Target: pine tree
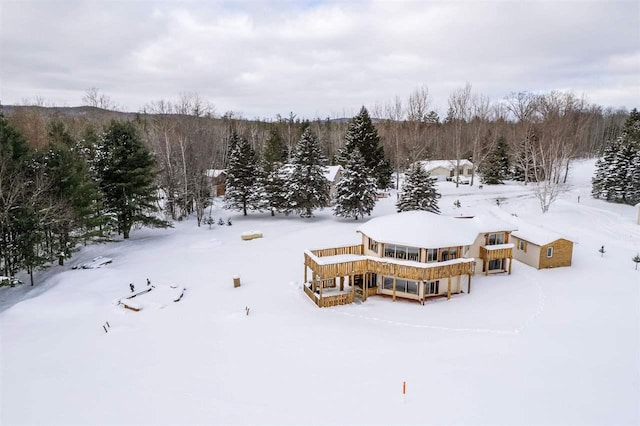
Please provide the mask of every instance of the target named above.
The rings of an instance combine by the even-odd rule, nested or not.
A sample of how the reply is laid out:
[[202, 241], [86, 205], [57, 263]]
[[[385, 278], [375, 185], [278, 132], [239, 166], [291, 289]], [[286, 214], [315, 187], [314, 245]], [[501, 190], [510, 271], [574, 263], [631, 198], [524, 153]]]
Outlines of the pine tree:
[[246, 216], [248, 209], [259, 210], [261, 207], [261, 191], [259, 187], [260, 177], [258, 171], [255, 153], [246, 139], [233, 132], [230, 139], [230, 149], [227, 167], [225, 202], [225, 208], [240, 211]]
[[440, 195], [436, 192], [435, 185], [436, 179], [432, 178], [429, 173], [423, 168], [418, 161], [410, 166], [405, 175], [405, 179], [396, 205], [398, 212], [417, 210], [423, 210], [439, 214], [440, 212], [437, 204], [437, 200]]
[[370, 215], [376, 203], [376, 189], [375, 180], [367, 175], [364, 159], [357, 148], [351, 152], [349, 160], [344, 169], [342, 178], [337, 185], [337, 193], [336, 204], [334, 208], [334, 214], [341, 217], [358, 219], [366, 214]]
[[482, 182], [489, 185], [502, 184], [507, 177], [510, 169], [510, 163], [508, 155], [508, 148], [505, 137], [499, 137], [495, 148], [489, 155], [486, 161], [482, 165], [480, 171], [482, 175]]
[[156, 174], [155, 169], [155, 160], [149, 151], [143, 144], [137, 130], [131, 122], [113, 120], [108, 126], [100, 139], [96, 154], [95, 167], [98, 178], [99, 187], [104, 196], [104, 202], [105, 210], [115, 218], [118, 231], [125, 239], [129, 238], [130, 230], [134, 224], [155, 227], [165, 227], [170, 225], [166, 222], [152, 215], [156, 212], [157, 191], [154, 182]]
[[92, 178], [87, 161], [82, 155], [82, 147], [73, 140], [62, 122], [53, 119], [48, 125], [49, 149], [40, 161], [43, 165], [51, 182], [50, 190], [54, 198], [63, 201], [64, 213], [58, 215], [51, 223], [52, 230], [57, 236], [57, 244], [55, 249], [59, 264], [63, 264], [64, 259], [69, 258], [78, 241], [89, 239], [93, 234], [93, 229], [97, 223], [94, 215], [95, 207], [99, 199], [98, 188]]
[[287, 188], [287, 184], [288, 174], [282, 166], [280, 167], [271, 167], [271, 170], [265, 169], [264, 172], [263, 184], [265, 201], [266, 207], [271, 211], [271, 215], [274, 216], [276, 212], [286, 212], [289, 204], [287, 198], [288, 189]]
[[640, 199], [640, 114], [635, 108], [630, 114], [626, 121], [621, 135], [616, 139], [608, 142], [604, 149], [603, 156], [596, 163], [596, 172], [592, 180], [592, 196], [610, 201], [631, 204], [636, 204]]
[[293, 169], [288, 180], [288, 192], [287, 197], [289, 204], [288, 211], [298, 212], [301, 217], [313, 217], [313, 210], [326, 207], [329, 203], [329, 184], [324, 173], [326, 169], [323, 165], [326, 161], [320, 149], [316, 136], [306, 127], [296, 147], [292, 160]]
[[[275, 126], [270, 129], [270, 131], [264, 147], [263, 158], [264, 163], [268, 165], [282, 165], [288, 160], [288, 152], [287, 147], [282, 137]], [[271, 171], [270, 167], [267, 171]]]
[[350, 153], [357, 148], [363, 156], [368, 174], [376, 179], [376, 184], [378, 189], [385, 189], [389, 187], [391, 182], [392, 167], [386, 158], [376, 129], [372, 122], [367, 109], [363, 106], [358, 114], [350, 120], [347, 132], [345, 136], [345, 146], [340, 152], [338, 156], [339, 163], [344, 166], [348, 162]]

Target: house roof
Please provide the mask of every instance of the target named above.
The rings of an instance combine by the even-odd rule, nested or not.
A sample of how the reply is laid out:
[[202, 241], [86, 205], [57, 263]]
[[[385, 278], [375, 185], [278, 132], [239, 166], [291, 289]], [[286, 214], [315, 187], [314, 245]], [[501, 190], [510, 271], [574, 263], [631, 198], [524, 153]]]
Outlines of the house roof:
[[207, 169], [206, 172], [205, 171], [207, 177], [211, 177], [216, 178], [222, 174], [226, 174], [226, 170], [220, 169]]
[[547, 229], [528, 224], [528, 225], [518, 227], [518, 230], [511, 234], [515, 237], [527, 241], [536, 245], [542, 246], [553, 242], [559, 239], [564, 239], [571, 241], [570, 239]]
[[[456, 160], [424, 160], [419, 162], [426, 171], [430, 171], [440, 167], [449, 170], [454, 170], [456, 166]], [[473, 167], [473, 163], [465, 159], [460, 159], [460, 167], [468, 166], [469, 167]]]
[[337, 165], [335, 166], [327, 166], [325, 170], [325, 176], [330, 182], [334, 181], [338, 173], [343, 169], [341, 165]]
[[472, 245], [480, 233], [496, 231], [507, 231], [513, 229], [511, 225], [494, 221], [477, 218], [462, 219], [448, 216], [444, 216], [424, 211], [409, 211], [375, 218], [358, 227], [357, 231], [379, 242], [425, 248], [435, 248], [457, 246]]

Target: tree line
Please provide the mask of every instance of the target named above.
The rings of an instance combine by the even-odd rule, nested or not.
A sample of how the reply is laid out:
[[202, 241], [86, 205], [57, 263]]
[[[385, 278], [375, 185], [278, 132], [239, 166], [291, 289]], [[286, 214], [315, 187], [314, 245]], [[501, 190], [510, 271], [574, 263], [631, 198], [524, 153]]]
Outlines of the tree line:
[[88, 126], [80, 138], [73, 138], [63, 122], [56, 119], [48, 120], [46, 142], [36, 149], [8, 119], [0, 114], [0, 270], [4, 276], [13, 277], [18, 271], [27, 271], [33, 286], [33, 270], [57, 261], [62, 266], [79, 244], [90, 241], [110, 239], [115, 232], [127, 239], [134, 225], [157, 226], [169, 226], [167, 222], [154, 215], [156, 195], [155, 182], [156, 174], [155, 159], [143, 142], [133, 122], [113, 121], [100, 130]]
[[[398, 185], [398, 175], [416, 161], [427, 159], [470, 159], [486, 179], [497, 172], [497, 184], [503, 179], [516, 179], [535, 184], [543, 211], [548, 208], [566, 178], [572, 158], [601, 155], [607, 143], [620, 137], [627, 111], [604, 109], [572, 94], [552, 92], [546, 94], [514, 93], [496, 103], [466, 86], [451, 93], [444, 119], [433, 109], [427, 88], [418, 88], [405, 100], [399, 99], [363, 110], [351, 119], [329, 119], [302, 120], [293, 113], [270, 120], [248, 120], [230, 111], [219, 116], [212, 106], [191, 93], [175, 101], [152, 101], [140, 113], [126, 113], [98, 108], [116, 104], [95, 91], [87, 95], [89, 106], [80, 110], [31, 106], [3, 107], [0, 167], [1, 238], [0, 269], [7, 276], [57, 260], [63, 262], [79, 242], [107, 238], [118, 232], [127, 238], [132, 225], [167, 226], [165, 220], [180, 220], [195, 213], [200, 225], [210, 198], [206, 169], [227, 169], [233, 165], [233, 151], [246, 144], [261, 172], [259, 197], [248, 198], [246, 203], [262, 203], [257, 208], [308, 216], [326, 201], [322, 192], [307, 200], [295, 198], [293, 191], [282, 193], [292, 176], [312, 180], [313, 172], [305, 171], [299, 145], [304, 140], [317, 147], [316, 162], [320, 165], [343, 164], [347, 180], [338, 191], [339, 202], [333, 210], [346, 217], [361, 217], [371, 212], [370, 196], [358, 198], [350, 195]], [[119, 158], [132, 156], [145, 172], [140, 176], [129, 175], [124, 164], [112, 165]], [[110, 183], [110, 179], [122, 179], [132, 185]], [[431, 188], [418, 188], [424, 193], [434, 194]], [[283, 174], [284, 163], [292, 167]], [[409, 204], [425, 205], [418, 199]], [[426, 203], [437, 209], [436, 201]], [[143, 188], [139, 195], [133, 187]]]

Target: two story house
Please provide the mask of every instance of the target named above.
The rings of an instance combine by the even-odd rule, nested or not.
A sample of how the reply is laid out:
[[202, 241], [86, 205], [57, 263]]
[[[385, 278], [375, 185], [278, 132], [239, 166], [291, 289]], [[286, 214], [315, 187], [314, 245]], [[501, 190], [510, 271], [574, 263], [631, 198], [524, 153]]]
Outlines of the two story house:
[[481, 218], [460, 218], [443, 216], [423, 211], [411, 211], [375, 218], [360, 226], [357, 231], [361, 236], [361, 242], [356, 245], [305, 251], [304, 291], [320, 307], [348, 304], [359, 298], [365, 301], [368, 297], [379, 295], [416, 300], [422, 303], [429, 297], [447, 296], [471, 290], [471, 277], [476, 273], [510, 272], [514, 246], [509, 241], [511, 232], [516, 229], [508, 224]]

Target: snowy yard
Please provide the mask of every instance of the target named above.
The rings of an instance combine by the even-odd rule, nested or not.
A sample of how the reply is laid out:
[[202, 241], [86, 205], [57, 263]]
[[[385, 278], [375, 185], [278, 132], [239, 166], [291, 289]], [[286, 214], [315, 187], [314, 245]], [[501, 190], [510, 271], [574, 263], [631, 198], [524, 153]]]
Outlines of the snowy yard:
[[[319, 309], [302, 291], [304, 249], [359, 244], [358, 221], [338, 219], [325, 209], [313, 219], [213, 211], [213, 217], [231, 217], [234, 226], [196, 227], [194, 220], [175, 224], [174, 229], [135, 231], [129, 241], [85, 247], [72, 259], [76, 266], [101, 256], [113, 261], [91, 270], [55, 266], [37, 276], [37, 286], [0, 287], [0, 424], [181, 424], [640, 424], [640, 275], [630, 258], [640, 251], [640, 226], [635, 223], [637, 212], [633, 207], [607, 203], [589, 198], [593, 161], [578, 162], [570, 177], [571, 187], [543, 217], [530, 187], [514, 184], [479, 187], [441, 182], [439, 206], [446, 215], [484, 213], [517, 224], [531, 223], [575, 240], [572, 267], [539, 271], [515, 261], [512, 275], [474, 276], [472, 293], [420, 303], [373, 296], [361, 304]], [[144, 289], [147, 277], [157, 286], [176, 285], [187, 289], [180, 303], [167, 302], [163, 309], [126, 310], [112, 302], [129, 294], [129, 283]], [[373, 217], [393, 213], [396, 192], [378, 202]], [[257, 230], [265, 237], [244, 241], [240, 236]], [[240, 276], [243, 285], [234, 289], [233, 276]], [[402, 395], [402, 382], [407, 382], [407, 395]]]

